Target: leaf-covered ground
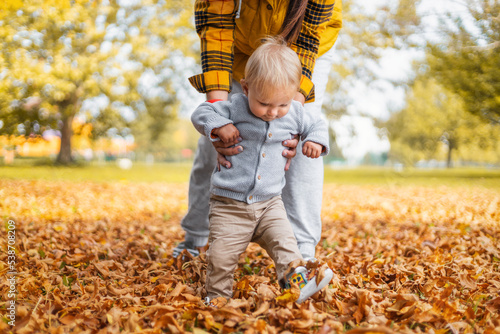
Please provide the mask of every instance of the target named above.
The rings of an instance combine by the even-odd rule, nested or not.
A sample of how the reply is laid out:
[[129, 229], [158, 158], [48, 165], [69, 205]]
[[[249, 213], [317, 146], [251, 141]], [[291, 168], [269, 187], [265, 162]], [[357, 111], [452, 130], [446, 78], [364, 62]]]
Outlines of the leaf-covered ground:
[[[317, 248], [317, 257], [329, 264], [336, 274], [329, 287], [314, 298], [300, 305], [277, 298], [281, 293], [276, 282], [272, 262], [258, 246], [252, 244], [241, 258], [235, 277], [235, 297], [221, 309], [209, 309], [202, 302], [205, 273], [204, 257], [179, 259], [171, 258], [171, 249], [184, 237], [179, 222], [187, 207], [187, 184], [96, 183], [44, 181], [0, 180], [0, 214], [5, 225], [10, 218], [16, 222], [16, 235], [18, 282], [16, 327], [0, 322], [0, 332], [96, 333], [229, 332], [264, 333], [325, 333], [334, 332], [367, 333], [366, 327], [377, 333], [500, 333], [500, 191], [475, 187], [403, 187], [326, 185], [324, 191], [322, 240]], [[7, 270], [7, 230], [2, 227], [0, 266], [0, 312], [5, 316], [8, 287], [5, 277]]]

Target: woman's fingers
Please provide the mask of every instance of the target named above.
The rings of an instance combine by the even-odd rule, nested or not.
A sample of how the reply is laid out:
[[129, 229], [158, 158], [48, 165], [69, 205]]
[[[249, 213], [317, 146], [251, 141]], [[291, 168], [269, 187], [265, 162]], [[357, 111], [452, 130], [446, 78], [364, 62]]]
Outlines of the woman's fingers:
[[299, 141], [298, 139], [298, 135], [293, 135], [295, 136], [291, 139], [283, 141], [283, 146], [287, 147], [291, 149], [293, 149], [297, 147]]
[[221, 166], [223, 166], [228, 169], [231, 168], [231, 163], [227, 160], [226, 159], [222, 154], [218, 153], [217, 156], [217, 163], [219, 173], [221, 170]]
[[284, 150], [283, 155], [284, 157], [285, 155], [285, 157], [290, 159], [295, 157], [297, 153], [297, 152], [296, 148], [292, 148], [294, 149], [290, 149]]
[[287, 158], [287, 161], [285, 167], [285, 171], [288, 171], [290, 167], [291, 162], [293, 157], [295, 157], [296, 153], [296, 148], [292, 148], [294, 149], [286, 149], [284, 150], [282, 155]]
[[226, 156], [230, 156], [238, 154], [242, 152], [244, 147], [240, 146], [235, 146], [237, 147], [232, 147], [228, 148], [224, 147], [215, 147], [216, 151], [218, 152], [217, 157], [218, 170], [220, 171], [220, 166], [223, 166], [228, 169], [231, 168], [231, 163], [224, 157]]
[[229, 140], [227, 141], [223, 141], [223, 140], [212, 142], [213, 145], [216, 149], [221, 148], [228, 148], [231, 146], [236, 145], [242, 141], [242, 137], [238, 136], [232, 139], [226, 138]]
[[225, 156], [230, 156], [238, 154], [244, 151], [242, 146], [237, 146], [235, 147], [226, 148], [224, 147], [215, 147], [216, 151], [220, 154], [224, 155]]
[[295, 157], [296, 153], [296, 148], [298, 144], [298, 135], [294, 135], [294, 138], [292, 139], [287, 140], [283, 141], [283, 146], [287, 147], [288, 148], [283, 151], [283, 156], [287, 158], [291, 158]]
[[242, 141], [242, 138], [238, 136], [232, 142], [228, 142], [224, 143], [223, 141], [212, 142], [213, 145], [216, 151], [218, 152], [217, 161], [218, 170], [220, 171], [220, 166], [224, 166], [226, 168], [231, 168], [231, 163], [224, 156], [230, 156], [238, 154], [243, 151], [243, 147], [240, 145], [233, 147], [228, 147], [234, 145]]
[[285, 171], [288, 171], [291, 163], [291, 159], [296, 156], [296, 148], [298, 144], [298, 135], [294, 135], [293, 139], [291, 139], [283, 141], [283, 146], [288, 147], [283, 151], [282, 155], [287, 158], [287, 161], [285, 167]]

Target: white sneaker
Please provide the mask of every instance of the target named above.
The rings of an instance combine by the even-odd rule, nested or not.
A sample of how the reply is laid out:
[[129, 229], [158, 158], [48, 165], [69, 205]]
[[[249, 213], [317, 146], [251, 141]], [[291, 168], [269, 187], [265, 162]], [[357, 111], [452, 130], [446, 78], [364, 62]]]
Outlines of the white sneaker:
[[324, 271], [324, 276], [322, 280], [316, 285], [316, 276], [308, 278], [308, 271], [305, 266], [301, 266], [296, 268], [294, 272], [287, 278], [286, 288], [290, 288], [290, 283], [294, 283], [298, 285], [300, 289], [300, 295], [296, 302], [300, 304], [308, 298], [320, 291], [328, 284], [333, 277], [333, 271], [329, 268]]

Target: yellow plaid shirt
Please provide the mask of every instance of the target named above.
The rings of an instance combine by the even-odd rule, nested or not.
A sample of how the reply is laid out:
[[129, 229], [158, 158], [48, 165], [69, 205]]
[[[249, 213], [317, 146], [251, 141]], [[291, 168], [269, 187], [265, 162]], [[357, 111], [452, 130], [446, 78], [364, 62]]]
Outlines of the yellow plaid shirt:
[[[201, 93], [206, 93], [213, 90], [221, 90], [230, 91], [233, 78], [239, 81], [244, 75], [244, 67], [249, 57], [258, 46], [262, 37], [279, 34], [288, 6], [288, 2], [276, 0], [242, 0], [240, 9], [238, 0], [213, 0], [195, 0], [195, 17], [196, 29], [201, 41], [201, 60], [203, 73], [189, 78], [190, 83]], [[335, 42], [342, 24], [341, 9], [341, 0], [309, 0], [299, 37], [292, 47], [297, 53], [302, 65], [302, 77], [300, 91], [306, 98], [306, 102], [314, 101], [314, 86], [311, 80], [316, 58], [330, 49]], [[236, 18], [237, 11], [241, 16]]]

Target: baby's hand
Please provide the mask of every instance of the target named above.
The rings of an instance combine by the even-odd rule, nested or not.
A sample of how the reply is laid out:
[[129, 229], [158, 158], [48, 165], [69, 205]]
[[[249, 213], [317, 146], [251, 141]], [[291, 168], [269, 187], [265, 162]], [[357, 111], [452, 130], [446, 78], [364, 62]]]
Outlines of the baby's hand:
[[309, 141], [303, 144], [303, 149], [302, 151], [304, 155], [310, 158], [317, 158], [320, 156], [323, 151], [323, 146], [319, 144], [314, 142]]
[[236, 144], [238, 141], [239, 136], [239, 132], [237, 128], [232, 124], [228, 124], [226, 125], [212, 130], [212, 135], [214, 135], [220, 138], [222, 142], [226, 143], [231, 143]]

